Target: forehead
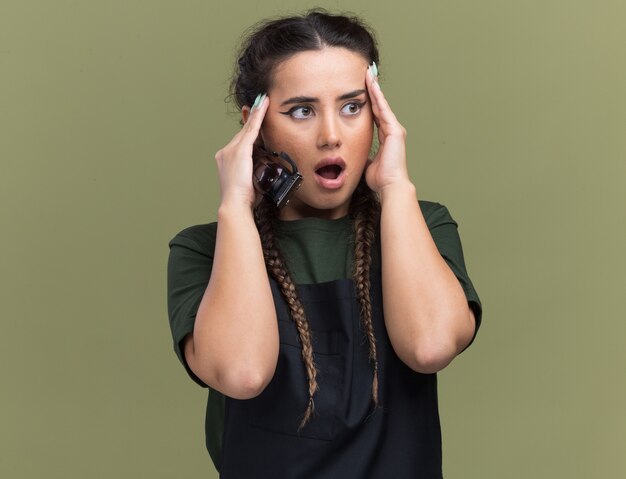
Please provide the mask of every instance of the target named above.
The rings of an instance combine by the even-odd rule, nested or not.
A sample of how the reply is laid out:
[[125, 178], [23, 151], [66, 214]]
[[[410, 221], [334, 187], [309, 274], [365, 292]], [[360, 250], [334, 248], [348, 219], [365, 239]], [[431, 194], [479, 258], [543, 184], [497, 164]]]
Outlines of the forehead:
[[270, 97], [286, 97], [304, 95], [309, 96], [322, 97], [326, 94], [332, 96], [354, 90], [365, 88], [365, 76], [368, 64], [365, 58], [359, 54], [344, 48], [332, 47], [326, 47], [321, 50], [307, 51], [299, 53], [280, 63], [274, 70], [271, 87], [268, 93]]

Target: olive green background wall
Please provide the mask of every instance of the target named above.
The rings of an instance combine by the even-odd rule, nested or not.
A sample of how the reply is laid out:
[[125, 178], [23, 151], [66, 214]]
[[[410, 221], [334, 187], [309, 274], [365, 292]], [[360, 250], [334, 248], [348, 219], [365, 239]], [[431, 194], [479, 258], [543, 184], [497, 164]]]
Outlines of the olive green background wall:
[[2, 314], [0, 418], [0, 477], [12, 478], [215, 477], [203, 443], [204, 392], [189, 380], [173, 355], [166, 314], [165, 280], [168, 239], [185, 226], [214, 220], [219, 197], [212, 155], [238, 130], [238, 117], [224, 101], [235, 46], [242, 30], [261, 18], [317, 5], [359, 13], [375, 27], [381, 43], [381, 84], [398, 117], [407, 128], [410, 169], [420, 198], [444, 202], [460, 225], [469, 271], [485, 304], [484, 325], [475, 344], [439, 376], [445, 471], [446, 478], [581, 478], [626, 476], [626, 343], [623, 273], [626, 269], [626, 61], [626, 3], [619, 1], [391, 1], [293, 2], [143, 1], [1, 0], [0, 5], [0, 301]]

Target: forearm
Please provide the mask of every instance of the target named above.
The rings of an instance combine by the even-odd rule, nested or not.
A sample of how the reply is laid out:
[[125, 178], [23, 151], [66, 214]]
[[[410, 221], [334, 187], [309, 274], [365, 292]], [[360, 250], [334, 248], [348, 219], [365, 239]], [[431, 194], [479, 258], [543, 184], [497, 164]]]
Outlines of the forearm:
[[279, 345], [276, 315], [271, 291], [264, 262], [260, 240], [250, 208], [242, 208], [222, 205], [218, 213], [218, 225], [213, 266], [210, 280], [197, 312], [192, 340], [186, 345], [185, 354], [192, 370], [207, 384], [229, 396], [244, 399], [259, 394], [271, 379], [275, 371]]
[[474, 321], [461, 285], [440, 254], [432, 238], [415, 196], [415, 187], [408, 180], [402, 184], [392, 186], [381, 191], [382, 214], [381, 220], [382, 273], [385, 322], [390, 339], [398, 356], [410, 367], [418, 372], [431, 373], [442, 369], [470, 342], [474, 329]]

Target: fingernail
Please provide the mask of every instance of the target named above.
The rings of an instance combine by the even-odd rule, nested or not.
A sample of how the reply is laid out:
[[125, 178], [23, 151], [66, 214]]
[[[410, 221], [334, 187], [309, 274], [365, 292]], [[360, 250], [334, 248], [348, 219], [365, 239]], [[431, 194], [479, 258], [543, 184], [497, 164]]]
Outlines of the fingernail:
[[263, 94], [259, 93], [256, 98], [252, 106], [251, 111], [252, 112], [262, 104], [266, 96], [266, 94]]
[[373, 63], [369, 65], [368, 68], [369, 73], [373, 79], [377, 79], [376, 78], [378, 75], [378, 70], [377, 66], [375, 62], [371, 62]]

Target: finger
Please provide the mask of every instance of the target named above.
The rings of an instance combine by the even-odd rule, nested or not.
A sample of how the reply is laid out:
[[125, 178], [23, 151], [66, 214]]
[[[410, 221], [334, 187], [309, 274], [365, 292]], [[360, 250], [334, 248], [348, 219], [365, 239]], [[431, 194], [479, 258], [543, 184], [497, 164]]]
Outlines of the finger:
[[261, 99], [259, 104], [251, 110], [251, 112], [247, 122], [242, 130], [243, 133], [242, 140], [252, 144], [257, 140], [261, 126], [270, 103], [269, 97], [264, 94]]
[[379, 85], [376, 77], [374, 78], [368, 71], [366, 84], [367, 84], [373, 111], [376, 120], [378, 120], [377, 126], [386, 130], [390, 127], [394, 129], [401, 126], [386, 99]]
[[380, 119], [379, 121], [380, 110], [379, 105], [374, 93], [374, 89], [377, 88], [374, 84], [376, 81], [371, 72], [371, 65], [366, 71], [366, 85], [368, 93], [372, 108], [372, 112], [374, 117], [374, 121], [377, 127], [381, 126], [380, 125]]
[[381, 128], [381, 122], [379, 117], [380, 113], [380, 107], [374, 94], [374, 89], [380, 89], [375, 78], [370, 74], [370, 69], [368, 69], [366, 76], [366, 85], [368, 89], [370, 101], [372, 106], [373, 120], [376, 126], [376, 132], [378, 139], [379, 145], [382, 146], [384, 145], [385, 134]]

